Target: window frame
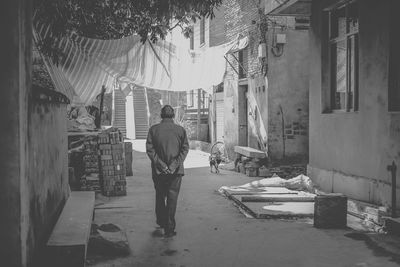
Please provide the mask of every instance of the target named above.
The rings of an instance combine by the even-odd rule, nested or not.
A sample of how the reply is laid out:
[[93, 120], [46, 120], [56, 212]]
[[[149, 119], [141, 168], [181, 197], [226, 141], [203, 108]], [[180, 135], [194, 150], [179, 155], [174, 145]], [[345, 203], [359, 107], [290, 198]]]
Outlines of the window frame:
[[[329, 61], [328, 65], [330, 81], [328, 88], [330, 97], [329, 106], [330, 113], [351, 112], [357, 112], [359, 109], [359, 26], [360, 28], [359, 19], [359, 15], [357, 16], [358, 20], [358, 26], [356, 30], [350, 30], [349, 23], [349, 7], [354, 4], [359, 2], [356, 0], [351, 0], [339, 3], [326, 9], [328, 18], [328, 39], [327, 43], [328, 49], [327, 49]], [[333, 50], [333, 47], [344, 41], [346, 45], [346, 87], [344, 103], [344, 108], [336, 108], [337, 72], [337, 52]], [[338, 30], [337, 36], [332, 37], [333, 33], [332, 34], [334, 12], [339, 10], [344, 8], [346, 24], [345, 26], [346, 32], [340, 35]], [[351, 91], [351, 84], [352, 71], [354, 74], [354, 92]], [[354, 70], [351, 69], [351, 60], [354, 60], [353, 67], [354, 65]], [[353, 93], [350, 106], [350, 100], [349, 100], [351, 92]], [[351, 47], [352, 42], [355, 47]], [[354, 51], [354, 56], [350, 53]]]
[[398, 16], [397, 11], [400, 4], [396, 1], [391, 4], [390, 19], [390, 23], [389, 34], [390, 38], [389, 49], [389, 83], [387, 95], [387, 109], [390, 114], [400, 114], [400, 76], [399, 78], [400, 70], [400, 52], [398, 48], [400, 44], [400, 37], [398, 31], [398, 24], [395, 24], [400, 22], [400, 18]]
[[189, 93], [189, 98], [188, 96], [189, 100], [188, 107], [194, 107], [194, 90], [190, 90]]
[[200, 20], [200, 46], [204, 45], [205, 43], [205, 17], [202, 17]]
[[195, 27], [191, 26], [190, 42], [189, 44], [190, 46], [190, 50], [194, 50], [194, 28]]
[[238, 70], [237, 75], [238, 73], [238, 79], [246, 79], [248, 76], [248, 48], [246, 47], [236, 52], [238, 57], [234, 56], [238, 64]]

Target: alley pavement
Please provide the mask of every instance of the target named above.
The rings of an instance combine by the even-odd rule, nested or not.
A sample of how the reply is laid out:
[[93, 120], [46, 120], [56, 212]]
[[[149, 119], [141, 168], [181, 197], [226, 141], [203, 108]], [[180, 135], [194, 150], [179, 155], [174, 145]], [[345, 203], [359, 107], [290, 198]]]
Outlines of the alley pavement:
[[95, 224], [111, 223], [120, 226], [126, 234], [131, 252], [129, 256], [99, 261], [90, 264], [90, 266], [145, 266], [208, 267], [297, 266], [311, 267], [338, 266], [356, 266], [360, 267], [375, 266], [399, 266], [397, 257], [378, 248], [356, 235], [352, 229], [338, 230], [323, 230], [314, 228], [308, 221], [256, 219], [245, 217], [232, 202], [219, 194], [216, 190], [224, 185], [240, 185], [256, 179], [223, 169], [219, 175], [210, 173], [207, 153], [191, 150], [185, 163], [185, 172], [179, 197], [176, 217], [177, 223], [177, 236], [170, 238], [164, 238], [156, 227], [154, 210], [155, 194], [151, 177], [150, 163], [145, 153], [143, 141], [133, 141], [133, 177], [127, 177], [128, 185], [127, 197], [109, 198], [98, 196], [95, 214]]

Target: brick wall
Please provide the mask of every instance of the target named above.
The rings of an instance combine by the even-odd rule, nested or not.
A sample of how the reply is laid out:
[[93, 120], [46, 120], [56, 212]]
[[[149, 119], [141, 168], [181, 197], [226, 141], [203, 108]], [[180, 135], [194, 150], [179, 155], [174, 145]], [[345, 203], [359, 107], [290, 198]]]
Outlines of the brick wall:
[[211, 47], [220, 45], [226, 42], [226, 35], [225, 18], [224, 13], [225, 15], [225, 10], [224, 6], [222, 6], [217, 9], [214, 10], [215, 17], [209, 21], [209, 46]]
[[[243, 50], [244, 56], [244, 67], [247, 72], [247, 76], [255, 75], [260, 72], [260, 62], [259, 64], [257, 49], [260, 38], [257, 24], [260, 19], [258, 8], [255, 1], [249, 0], [227, 0], [222, 4], [225, 11], [226, 33], [227, 40], [235, 40], [240, 33], [243, 37], [248, 36], [249, 38], [249, 43], [246, 49]], [[235, 79], [237, 75], [230, 65], [228, 65], [227, 74], [228, 77]], [[232, 65], [238, 70], [238, 63], [231, 54], [228, 58]], [[234, 54], [238, 59], [238, 52]]]

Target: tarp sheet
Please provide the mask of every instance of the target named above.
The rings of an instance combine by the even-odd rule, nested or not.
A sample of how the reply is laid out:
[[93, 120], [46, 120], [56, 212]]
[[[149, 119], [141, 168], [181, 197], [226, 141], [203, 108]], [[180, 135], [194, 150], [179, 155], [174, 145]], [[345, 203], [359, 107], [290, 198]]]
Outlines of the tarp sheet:
[[277, 187], [278, 188], [282, 187], [286, 188], [290, 190], [304, 191], [306, 192], [315, 193], [316, 188], [311, 179], [307, 176], [301, 174], [296, 177], [287, 180], [276, 176], [259, 180], [253, 181], [249, 183], [243, 185], [237, 186], [222, 186], [218, 191], [222, 193], [225, 190], [234, 190], [238, 191], [242, 190], [246, 191], [251, 190], [262, 190], [265, 188]]
[[[193, 51], [170, 42], [161, 40], [156, 43], [152, 43], [148, 41], [143, 44], [136, 35], [116, 40], [103, 40], [86, 38], [72, 34], [69, 38], [65, 38], [59, 43], [59, 47], [63, 50], [66, 56], [62, 59], [59, 65], [55, 65], [51, 60], [44, 58], [47, 67], [57, 90], [69, 97], [74, 102], [80, 102], [88, 104], [99, 94], [103, 85], [107, 87], [107, 92], [111, 92], [116, 87], [125, 88], [130, 84], [161, 90], [184, 91], [202, 88], [207, 91], [211, 90], [213, 86], [222, 82], [226, 67], [224, 56], [232, 46], [234, 42], [197, 51]], [[48, 27], [36, 25], [34, 32], [36, 42], [50, 33]]]

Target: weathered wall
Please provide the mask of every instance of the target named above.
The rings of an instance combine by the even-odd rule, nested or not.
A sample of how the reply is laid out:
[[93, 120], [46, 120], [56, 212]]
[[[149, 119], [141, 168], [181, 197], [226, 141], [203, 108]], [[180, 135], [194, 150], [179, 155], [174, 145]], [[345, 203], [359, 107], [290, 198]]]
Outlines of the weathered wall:
[[237, 116], [238, 108], [238, 80], [232, 77], [224, 80], [224, 140], [225, 148], [226, 148], [230, 159], [235, 159], [234, 146], [238, 144], [238, 114]]
[[[267, 108], [260, 106], [264, 118], [269, 119], [264, 123], [268, 123], [268, 154], [271, 160], [290, 159], [304, 161], [308, 161], [308, 93], [309, 89], [308, 78], [308, 31], [300, 30], [295, 30], [291, 27], [286, 30], [275, 29], [275, 33], [282, 33], [286, 34], [287, 43], [284, 46], [283, 54], [278, 57], [273, 55], [270, 48], [268, 58], [269, 70], [267, 75], [268, 81], [268, 87], [266, 91], [258, 94], [262, 96], [263, 94], [267, 95], [268, 103]], [[268, 33], [268, 47], [272, 46], [273, 32], [271, 29]]]
[[31, 1], [16, 0], [5, 0], [0, 11], [0, 27], [2, 35], [2, 49], [0, 49], [0, 119], [1, 128], [0, 137], [1, 156], [0, 163], [1, 176], [0, 183], [1, 192], [0, 197], [0, 253], [1, 265], [14, 267], [27, 266], [27, 251], [25, 242], [27, 238], [26, 224], [21, 222], [26, 210], [26, 199], [22, 196], [27, 190], [26, 182], [28, 157], [27, 148], [27, 103], [30, 92], [31, 52], [32, 30], [31, 17]]
[[28, 209], [27, 214], [23, 214], [24, 218], [28, 221], [28, 236], [27, 241], [28, 251], [28, 255], [32, 256], [46, 242], [52, 228], [58, 217], [60, 211], [69, 195], [68, 174], [68, 153], [66, 115], [66, 104], [52, 103], [42, 103], [32, 100], [29, 109], [28, 134], [28, 153], [29, 158], [28, 171], [28, 194], [23, 196], [24, 201], [28, 201]]
[[342, 192], [353, 198], [383, 204], [389, 202], [390, 194], [386, 194], [381, 187], [390, 185], [390, 177], [386, 168], [393, 160], [400, 163], [400, 113], [388, 113], [388, 71], [389, 49], [389, 1], [364, 0], [358, 1], [360, 10], [359, 27], [359, 111], [343, 113], [322, 113], [323, 109], [321, 105], [321, 88], [326, 89], [325, 83], [328, 77], [328, 71], [321, 72], [321, 68], [325, 62], [325, 58], [321, 59], [321, 44], [323, 40], [321, 24], [322, 20], [322, 6], [335, 1], [313, 1], [312, 12], [312, 27], [310, 33], [310, 95], [310, 151], [309, 174], [313, 180], [318, 181], [326, 191]]
[[0, 27], [4, 39], [3, 46], [0, 52], [2, 59], [1, 63], [0, 96], [1, 132], [0, 145], [2, 149], [2, 157], [0, 161], [1, 174], [0, 187], [3, 191], [0, 195], [0, 254], [1, 264], [5, 266], [32, 266], [34, 254], [46, 235], [46, 231], [52, 223], [62, 199], [65, 198], [68, 187], [67, 166], [66, 107], [55, 109], [51, 106], [34, 104], [31, 87], [32, 47], [31, 1], [7, 1], [1, 10], [1, 20]]

